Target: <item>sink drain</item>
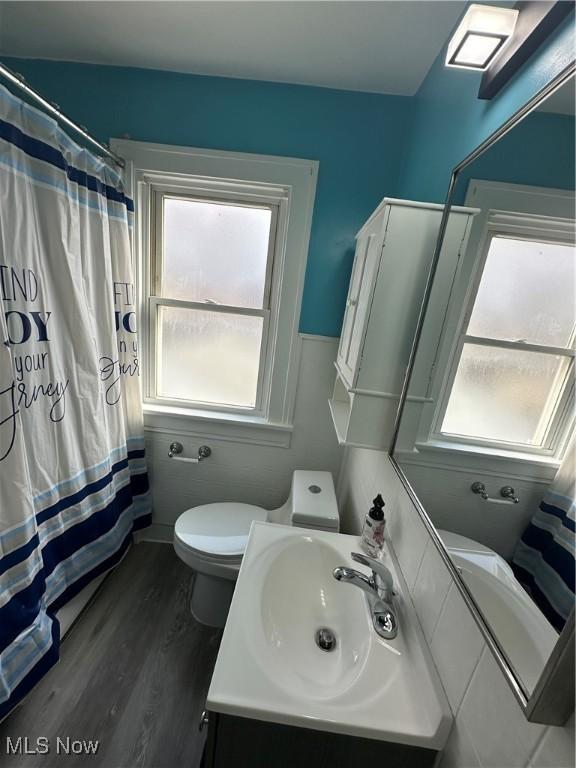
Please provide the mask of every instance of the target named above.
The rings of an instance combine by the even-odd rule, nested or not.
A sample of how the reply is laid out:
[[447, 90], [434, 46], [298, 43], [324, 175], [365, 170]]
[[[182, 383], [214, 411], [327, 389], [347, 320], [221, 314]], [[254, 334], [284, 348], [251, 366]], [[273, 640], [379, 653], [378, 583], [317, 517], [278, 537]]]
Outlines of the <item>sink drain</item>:
[[337, 644], [335, 633], [331, 629], [323, 627], [317, 630], [315, 637], [316, 643], [321, 650], [329, 652], [335, 649]]

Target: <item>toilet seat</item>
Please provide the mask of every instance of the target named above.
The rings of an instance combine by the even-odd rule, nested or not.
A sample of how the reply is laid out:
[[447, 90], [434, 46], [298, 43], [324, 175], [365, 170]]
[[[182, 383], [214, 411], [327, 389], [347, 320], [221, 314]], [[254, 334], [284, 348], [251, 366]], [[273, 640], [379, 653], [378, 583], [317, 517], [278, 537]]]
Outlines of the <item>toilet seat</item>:
[[464, 536], [450, 531], [442, 530], [437, 530], [437, 532], [444, 544], [448, 550], [454, 549], [474, 553], [488, 554], [492, 555], [496, 554], [493, 550], [476, 541]]
[[456, 559], [461, 558], [474, 564], [481, 569], [490, 573], [498, 579], [516, 581], [510, 565], [498, 554], [493, 550], [470, 538], [445, 530], [438, 530], [437, 532], [449, 553]]
[[270, 511], [255, 505], [232, 502], [206, 504], [188, 509], [179, 516], [174, 526], [173, 545], [176, 554], [194, 573], [191, 583], [190, 608], [193, 617], [203, 625], [223, 628], [225, 624], [253, 521], [323, 530], [339, 531], [339, 516], [332, 475], [325, 471], [293, 470], [289, 495], [281, 506]]
[[240, 564], [245, 550], [251, 525], [254, 520], [266, 522], [268, 514], [265, 509], [252, 505], [233, 502], [213, 503], [191, 508], [182, 513], [176, 522], [174, 534], [179, 544], [202, 559], [229, 564]]

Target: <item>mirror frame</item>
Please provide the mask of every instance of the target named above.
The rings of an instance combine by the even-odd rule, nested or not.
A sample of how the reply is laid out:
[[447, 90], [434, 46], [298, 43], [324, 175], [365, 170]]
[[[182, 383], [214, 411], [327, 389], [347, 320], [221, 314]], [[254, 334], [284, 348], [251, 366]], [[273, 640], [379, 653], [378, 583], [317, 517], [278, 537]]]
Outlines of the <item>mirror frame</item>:
[[389, 455], [392, 464], [473, 617], [513, 692], [528, 721], [559, 726], [564, 725], [574, 709], [575, 645], [575, 617], [573, 609], [543, 670], [532, 692], [528, 694], [521, 680], [509, 661], [460, 575], [439, 536], [435, 527], [401, 467], [393, 456], [395, 450], [413, 369], [447, 225], [453, 193], [460, 173], [526, 117], [558, 89], [571, 79], [576, 74], [576, 61], [566, 68], [453, 169], [434, 253], [428, 275], [400, 398]]

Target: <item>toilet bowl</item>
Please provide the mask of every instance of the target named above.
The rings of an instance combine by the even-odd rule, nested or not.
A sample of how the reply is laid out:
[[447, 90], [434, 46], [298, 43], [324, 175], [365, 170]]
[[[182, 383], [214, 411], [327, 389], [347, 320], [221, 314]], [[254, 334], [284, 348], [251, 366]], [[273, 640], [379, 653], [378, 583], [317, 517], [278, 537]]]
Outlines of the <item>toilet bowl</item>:
[[192, 590], [190, 608], [195, 619], [208, 626], [221, 627], [225, 624], [252, 522], [264, 521], [313, 529], [338, 532], [339, 526], [339, 516], [331, 472], [295, 470], [293, 474], [290, 493], [286, 503], [279, 508], [271, 511], [253, 505], [233, 502], [215, 503], [193, 507], [182, 513], [176, 521], [174, 533], [174, 548], [177, 554], [196, 574]]

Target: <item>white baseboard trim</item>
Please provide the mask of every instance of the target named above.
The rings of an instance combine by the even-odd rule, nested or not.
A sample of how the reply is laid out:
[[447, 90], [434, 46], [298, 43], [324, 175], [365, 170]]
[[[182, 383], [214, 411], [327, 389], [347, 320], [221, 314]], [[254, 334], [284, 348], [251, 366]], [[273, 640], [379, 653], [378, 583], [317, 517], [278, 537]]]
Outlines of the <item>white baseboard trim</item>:
[[125, 551], [118, 563], [86, 585], [78, 594], [67, 603], [56, 613], [56, 617], [60, 625], [60, 638], [62, 641], [76, 620], [94, 596], [106, 578], [120, 565], [131, 550], [132, 543]]
[[71, 600], [55, 613], [60, 625], [60, 637], [63, 639], [82, 611], [91, 599], [106, 577], [109, 572], [106, 572], [92, 581], [80, 592]]
[[139, 531], [135, 536], [135, 543], [137, 544], [143, 542], [168, 543], [172, 544], [174, 533], [174, 525], [155, 523], [154, 523], [146, 528]]

